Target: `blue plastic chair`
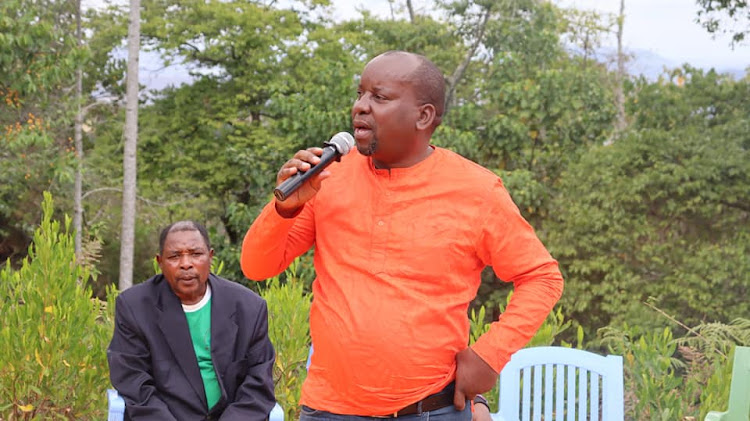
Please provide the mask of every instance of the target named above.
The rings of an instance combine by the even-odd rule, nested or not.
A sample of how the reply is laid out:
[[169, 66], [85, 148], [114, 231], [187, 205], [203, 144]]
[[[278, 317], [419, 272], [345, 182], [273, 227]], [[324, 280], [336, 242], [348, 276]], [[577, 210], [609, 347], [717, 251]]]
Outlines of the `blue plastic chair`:
[[623, 366], [622, 357], [612, 355], [605, 357], [587, 351], [558, 347], [535, 347], [520, 350], [513, 355], [510, 362], [502, 369], [499, 380], [499, 412], [491, 415], [495, 421], [551, 421], [555, 420], [572, 421], [579, 420], [622, 421], [624, 417]]
[[108, 421], [123, 421], [124, 417], [125, 403], [122, 397], [120, 397], [117, 391], [113, 389], [107, 389], [108, 409]]
[[[125, 402], [115, 389], [107, 389], [108, 407], [108, 421], [124, 421]], [[269, 415], [269, 421], [284, 421], [284, 412], [280, 405], [277, 402]]]

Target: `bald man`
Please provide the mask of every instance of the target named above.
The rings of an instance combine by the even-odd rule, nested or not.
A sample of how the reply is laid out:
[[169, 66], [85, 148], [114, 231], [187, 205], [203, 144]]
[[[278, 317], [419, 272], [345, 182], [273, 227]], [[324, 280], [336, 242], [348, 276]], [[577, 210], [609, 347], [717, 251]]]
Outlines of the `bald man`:
[[[315, 275], [310, 321], [314, 350], [301, 398], [303, 421], [395, 417], [403, 419], [471, 420], [470, 400], [493, 387], [510, 356], [531, 338], [562, 293], [563, 281], [556, 263], [519, 212], [497, 175], [454, 153], [431, 144], [431, 138], [445, 111], [445, 85], [443, 75], [431, 61], [420, 55], [395, 50], [376, 57], [365, 66], [351, 112], [357, 150], [318, 174], [285, 200], [271, 200], [251, 226], [243, 242], [241, 265], [246, 276], [259, 281], [282, 272], [293, 259], [315, 245]], [[467, 310], [480, 285], [482, 269], [491, 265], [499, 278], [514, 284], [514, 294], [504, 314], [470, 348]], [[312, 148], [298, 151], [277, 173], [277, 184], [319, 162], [322, 149]]]

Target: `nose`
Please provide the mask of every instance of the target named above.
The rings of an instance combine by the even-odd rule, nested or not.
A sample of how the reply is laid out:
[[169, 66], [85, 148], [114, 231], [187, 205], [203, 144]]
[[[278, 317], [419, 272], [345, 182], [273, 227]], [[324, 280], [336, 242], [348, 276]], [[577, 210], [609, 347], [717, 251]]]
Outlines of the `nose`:
[[355, 100], [352, 109], [352, 115], [355, 116], [362, 114], [368, 114], [370, 111], [370, 104], [369, 97], [367, 94], [363, 94]]
[[190, 254], [184, 253], [186, 254], [181, 254], [179, 258], [179, 264], [180, 268], [184, 269], [188, 269], [192, 267], [192, 259]]

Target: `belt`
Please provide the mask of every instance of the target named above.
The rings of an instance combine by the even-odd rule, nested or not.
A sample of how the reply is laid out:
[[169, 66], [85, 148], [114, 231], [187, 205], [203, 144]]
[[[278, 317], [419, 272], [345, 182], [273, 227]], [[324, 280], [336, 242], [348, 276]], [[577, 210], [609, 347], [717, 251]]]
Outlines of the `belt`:
[[444, 408], [454, 404], [454, 394], [455, 386], [453, 382], [452, 382], [439, 392], [428, 396], [419, 401], [409, 405], [394, 413], [381, 417], [384, 418], [395, 418], [408, 415], [419, 414]]

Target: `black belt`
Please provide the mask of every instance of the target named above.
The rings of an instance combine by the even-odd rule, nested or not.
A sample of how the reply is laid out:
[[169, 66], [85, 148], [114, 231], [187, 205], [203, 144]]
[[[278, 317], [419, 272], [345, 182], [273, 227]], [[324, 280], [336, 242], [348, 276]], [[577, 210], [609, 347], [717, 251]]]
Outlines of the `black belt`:
[[428, 396], [421, 400], [405, 407], [393, 414], [384, 416], [388, 418], [394, 418], [408, 415], [419, 414], [444, 408], [454, 404], [454, 394], [455, 386], [453, 382], [452, 382], [439, 392]]

